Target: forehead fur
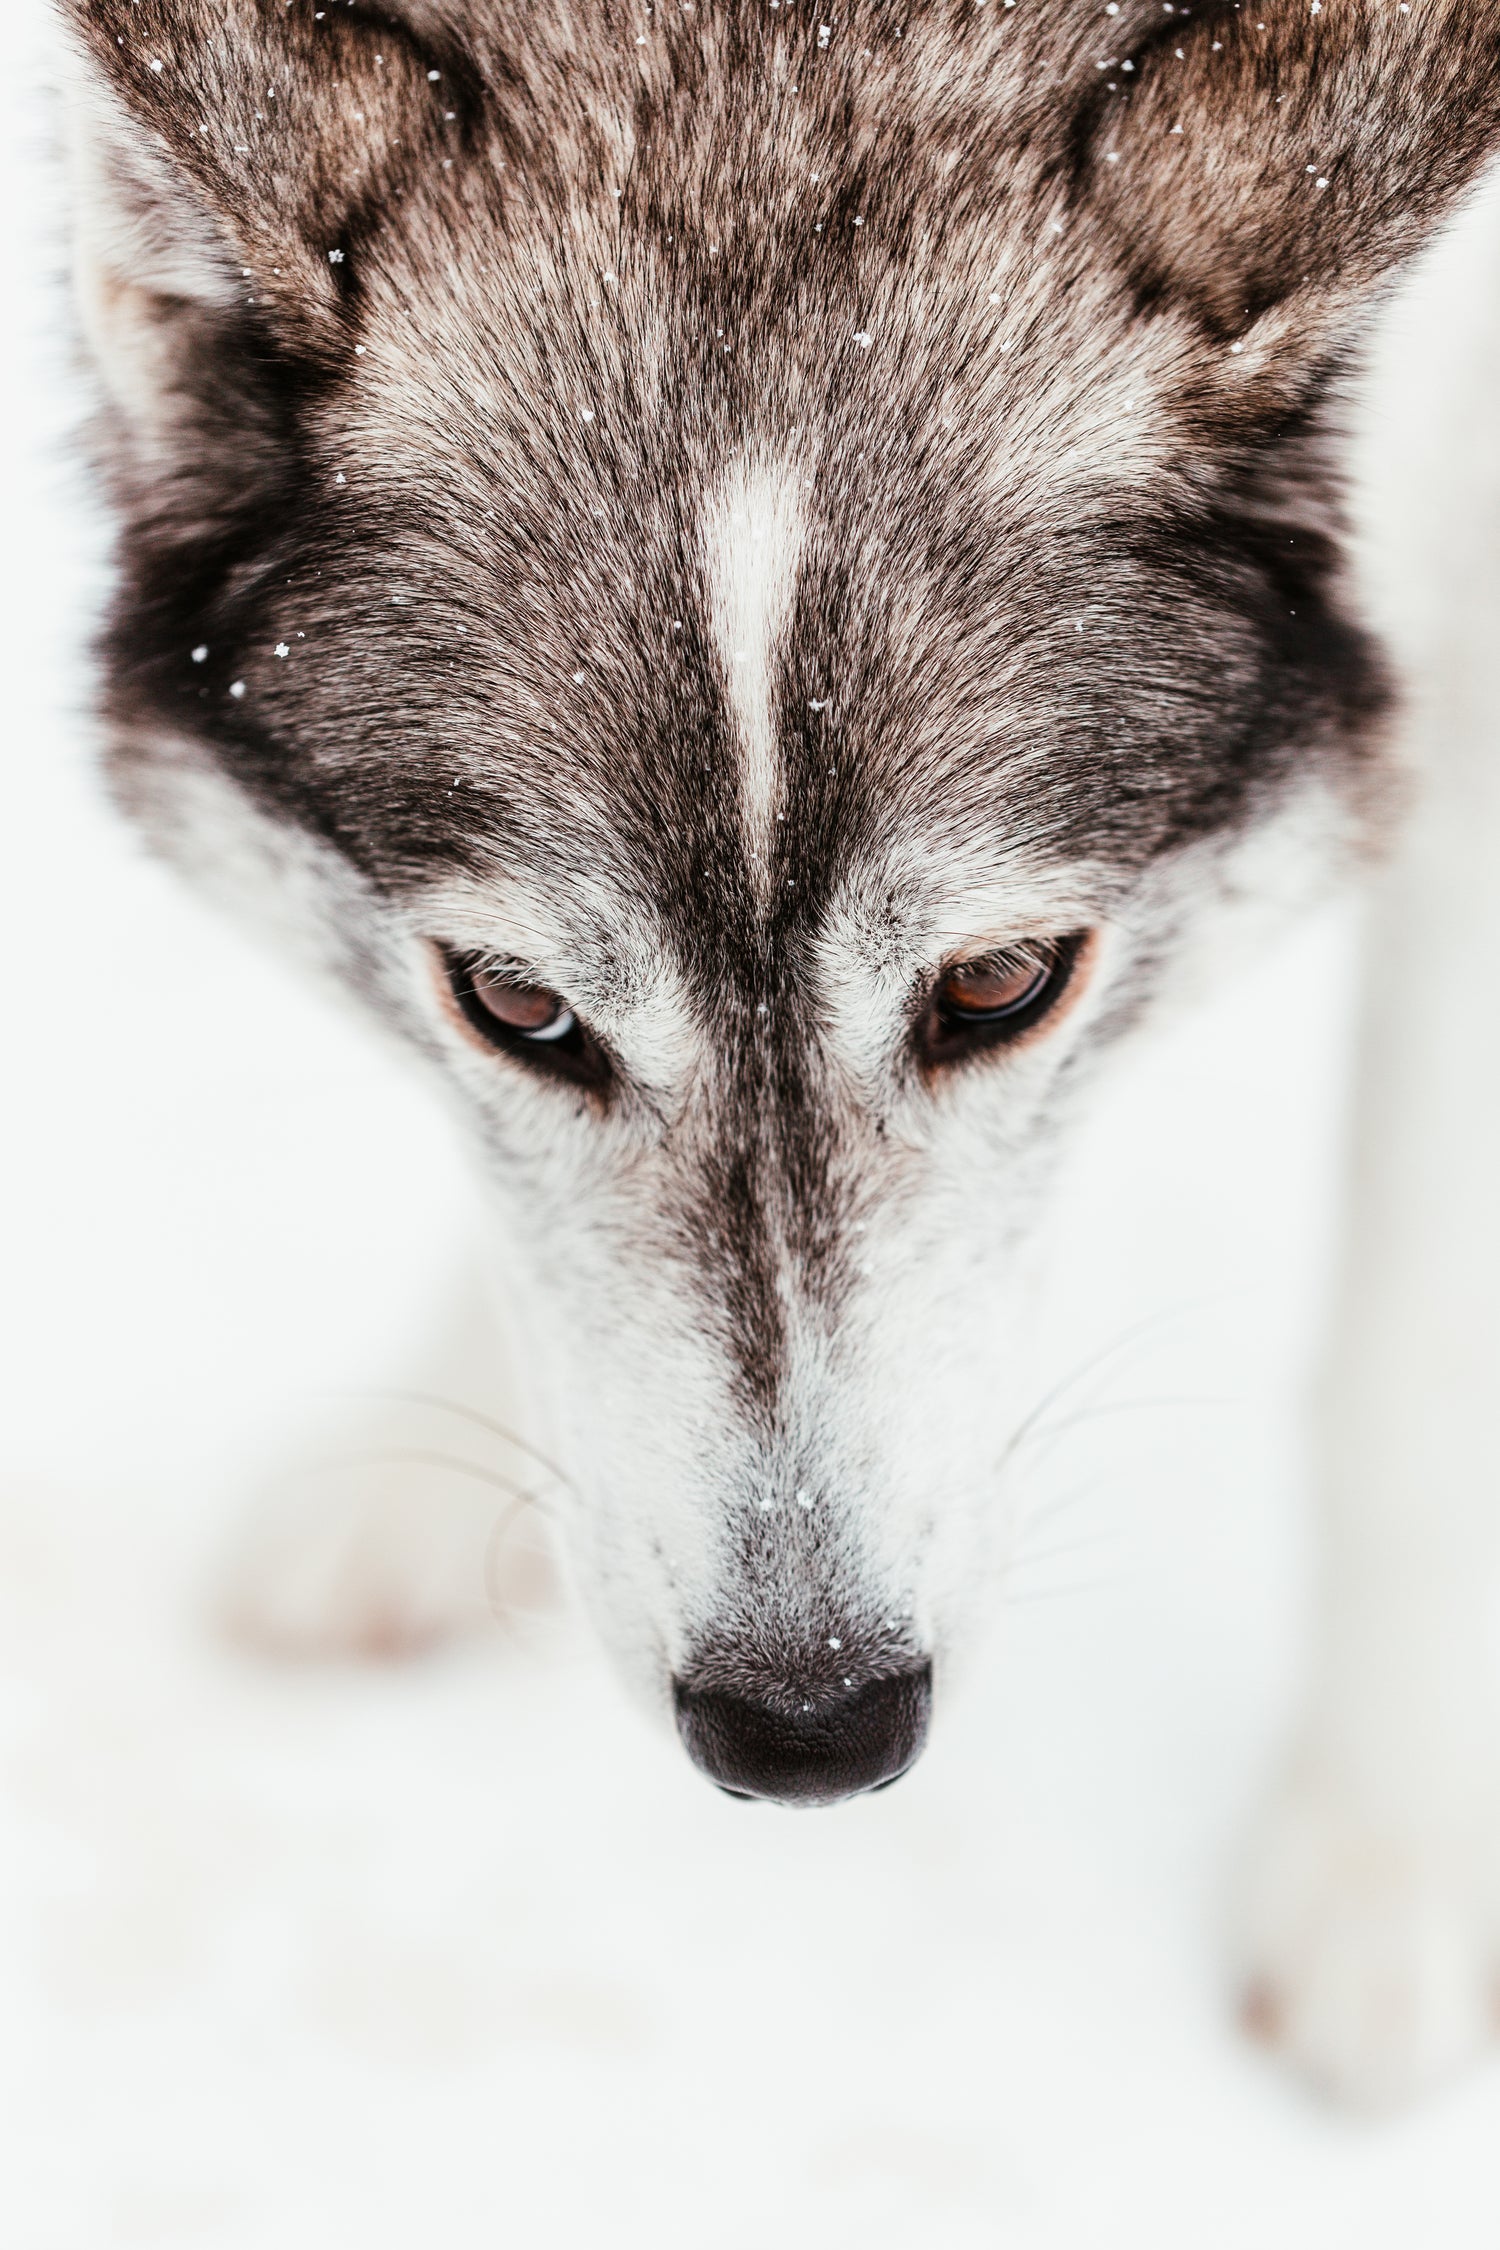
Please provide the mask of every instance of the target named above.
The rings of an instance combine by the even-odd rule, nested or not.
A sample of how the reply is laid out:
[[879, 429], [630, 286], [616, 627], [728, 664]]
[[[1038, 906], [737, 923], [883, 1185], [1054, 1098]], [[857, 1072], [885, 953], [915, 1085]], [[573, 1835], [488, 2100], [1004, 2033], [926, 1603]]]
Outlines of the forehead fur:
[[[227, 298], [155, 304], [168, 364], [146, 483], [125, 470], [127, 595], [113, 649], [116, 712], [196, 720], [240, 778], [398, 887], [455, 864], [579, 870], [684, 912], [696, 944], [706, 909], [813, 914], [859, 855], [908, 848], [1106, 856], [1127, 867], [1237, 815], [1309, 753], [1349, 762], [1380, 694], [1367, 649], [1335, 610], [1328, 485], [1312, 437], [1329, 370], [1329, 305], [1357, 249], [1372, 271], [1406, 245], [1392, 189], [1331, 201], [1289, 298], [1250, 283], [1234, 344], [1225, 277], [1260, 258], [1281, 197], [1245, 195], [1245, 118], [1288, 174], [1310, 132], [1364, 153], [1359, 113], [1317, 91], [1345, 62], [1334, 34], [1271, 2], [1258, 34], [1234, 11], [1081, 6], [854, 8], [830, 22], [801, 7], [409, 6], [403, 11], [150, 0], [81, 11], [80, 25], [222, 251]], [[1433, 202], [1461, 176], [1478, 124], [1406, 163], [1407, 206]], [[764, 553], [726, 553], [725, 515], [748, 475], [775, 482]], [[1389, 27], [1349, 0], [1363, 79], [1399, 68]], [[734, 639], [753, 612], [756, 677], [737, 679]], [[1204, 199], [1185, 170], [1202, 158], [1214, 191], [1202, 226], [1180, 230]], [[1290, 303], [1319, 349], [1287, 351]], [[1447, 58], [1494, 105], [1464, 47]], [[1210, 287], [1201, 242], [1222, 245]]]

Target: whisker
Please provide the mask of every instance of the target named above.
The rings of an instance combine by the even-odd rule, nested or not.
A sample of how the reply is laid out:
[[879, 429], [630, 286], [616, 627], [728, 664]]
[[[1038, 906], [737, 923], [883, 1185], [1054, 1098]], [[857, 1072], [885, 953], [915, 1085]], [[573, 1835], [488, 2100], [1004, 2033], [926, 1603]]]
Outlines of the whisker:
[[[1031, 1458], [1032, 1469], [1044, 1464], [1057, 1444], [1078, 1426], [1124, 1414], [1180, 1406], [1223, 1406], [1238, 1403], [1217, 1397], [1166, 1396], [1109, 1402], [1083, 1409], [1036, 1433], [1039, 1441], [1045, 1442], [1047, 1450]], [[1011, 1555], [1028, 1559], [1027, 1540], [1042, 1527], [1055, 1527], [1070, 1511], [1109, 1489], [1108, 1479], [1102, 1471], [1068, 1491], [1040, 1502], [1023, 1503], [1017, 1512], [1016, 1537]]]
[[1082, 1426], [1118, 1416], [1162, 1409], [1194, 1407], [1202, 1408], [1231, 1407], [1241, 1403], [1236, 1399], [1216, 1396], [1163, 1395], [1105, 1402], [1095, 1405], [1082, 1407], [1058, 1421], [1046, 1425], [1033, 1433], [1033, 1442], [1052, 1447], [1062, 1438]]
[[1217, 1291], [1158, 1311], [1100, 1348], [1048, 1390], [1012, 1433], [996, 1464], [996, 1473], [1001, 1476], [1020, 1447], [1035, 1433], [1049, 1412], [1075, 1389], [1152, 1334], [1211, 1305], [1229, 1301], [1243, 1293], [1235, 1290]]
[[552, 1511], [539, 1493], [493, 1470], [459, 1456], [428, 1449], [394, 1447], [355, 1449], [319, 1456], [316, 1465], [325, 1469], [376, 1467], [400, 1464], [438, 1468], [466, 1475], [501, 1491], [518, 1506], [529, 1503], [545, 1515]]
[[1023, 1517], [1018, 1526], [1019, 1542], [1042, 1526], [1054, 1526], [1072, 1511], [1088, 1501], [1113, 1492], [1113, 1484], [1101, 1473], [1044, 1503]]
[[429, 1449], [393, 1447], [358, 1449], [323, 1456], [318, 1465], [328, 1469], [353, 1468], [402, 1464], [435, 1468], [463, 1474], [504, 1493], [510, 1505], [500, 1510], [487, 1535], [481, 1571], [486, 1608], [497, 1622], [505, 1622], [509, 1612], [499, 1590], [499, 1557], [502, 1544], [517, 1516], [529, 1506], [545, 1519], [552, 1519], [553, 1510], [539, 1492], [465, 1458]]
[[1121, 1542], [1125, 1536], [1125, 1527], [1111, 1527], [1035, 1551], [1023, 1548], [1013, 1551], [1001, 1575], [1012, 1575], [1017, 1571], [1046, 1564], [1085, 1552], [1097, 1551], [1103, 1545]]
[[1046, 1588], [1015, 1594], [1002, 1590], [1002, 1601], [1007, 1608], [1015, 1608], [1068, 1598], [1083, 1593], [1117, 1590], [1122, 1580], [1117, 1576], [1078, 1581], [1055, 1588]]
[[497, 1518], [487, 1539], [482, 1568], [482, 1576], [486, 1605], [496, 1622], [506, 1625], [514, 1615], [514, 1605], [506, 1603], [500, 1589], [499, 1557], [502, 1544], [516, 1517], [532, 1496], [523, 1494]]
[[551, 1458], [518, 1432], [463, 1402], [419, 1389], [358, 1386], [339, 1388], [321, 1395], [348, 1399], [416, 1405], [441, 1410], [501, 1438], [529, 1456], [566, 1487], [574, 1482]]

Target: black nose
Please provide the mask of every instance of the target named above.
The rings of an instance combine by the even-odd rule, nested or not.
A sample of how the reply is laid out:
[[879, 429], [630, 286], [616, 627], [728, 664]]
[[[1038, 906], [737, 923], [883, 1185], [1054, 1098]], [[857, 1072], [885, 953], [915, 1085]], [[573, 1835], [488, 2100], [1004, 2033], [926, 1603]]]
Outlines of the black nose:
[[770, 1699], [674, 1683], [677, 1725], [690, 1757], [712, 1779], [730, 1792], [792, 1804], [829, 1804], [889, 1784], [909, 1768], [924, 1745], [931, 1705], [931, 1666], [922, 1666], [880, 1677], [835, 1698], [824, 1692], [800, 1698], [794, 1690]]

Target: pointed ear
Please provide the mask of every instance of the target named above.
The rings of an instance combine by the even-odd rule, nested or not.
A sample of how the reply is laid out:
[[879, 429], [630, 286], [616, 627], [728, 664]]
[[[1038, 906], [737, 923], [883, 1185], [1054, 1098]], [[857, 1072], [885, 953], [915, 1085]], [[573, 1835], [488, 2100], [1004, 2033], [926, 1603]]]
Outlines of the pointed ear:
[[192, 407], [193, 371], [217, 360], [212, 379], [229, 416], [236, 361], [247, 381], [270, 361], [330, 362], [341, 354], [361, 243], [411, 173], [441, 160], [445, 92], [433, 60], [402, 25], [372, 23], [333, 0], [62, 0], [71, 37], [66, 82], [79, 286], [86, 330], [105, 388], [132, 434], [157, 446]]
[[1148, 41], [1107, 66], [1084, 155], [1090, 201], [1106, 216], [1143, 304], [1185, 310], [1209, 334], [1270, 373], [1278, 359], [1305, 369], [1342, 345], [1379, 283], [1422, 245], [1500, 144], [1500, 8], [1485, 0], [1247, 0], [1243, 8], [1208, 0], [1208, 5], [1158, 16]]

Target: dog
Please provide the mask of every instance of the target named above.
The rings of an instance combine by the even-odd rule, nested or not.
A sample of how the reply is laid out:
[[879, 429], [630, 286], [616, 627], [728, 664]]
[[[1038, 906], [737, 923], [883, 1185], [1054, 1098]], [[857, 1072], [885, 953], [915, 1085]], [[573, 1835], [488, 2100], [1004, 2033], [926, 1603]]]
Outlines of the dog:
[[[570, 1567], [622, 1672], [720, 1787], [791, 1804], [830, 1804], [904, 1773], [976, 1631], [1014, 1523], [1005, 1465], [1025, 1424], [1028, 1313], [1057, 1160], [1111, 1053], [1183, 993], [1260, 948], [1288, 914], [1384, 854], [1369, 960], [1356, 1201], [1314, 1440], [1328, 1516], [1323, 1636], [1304, 1721], [1246, 1882], [1244, 1968], [1256, 2025], [1333, 2093], [1368, 2103], [1423, 2087], [1485, 2042], [1500, 1951], [1500, 1775], [1484, 1709], [1497, 1452], [1489, 1395], [1500, 1216], [1483, 1131], [1500, 1075], [1487, 972], [1500, 953], [1494, 776], [1470, 573], [1435, 533], [1428, 624], [1365, 593], [1348, 493], [1350, 408], [1379, 306], [1477, 186], [1500, 137], [1500, 20], [1484, 0], [911, 0], [463, 0], [62, 0], [78, 290], [119, 550], [100, 673], [113, 792], [165, 856], [395, 1034], [456, 1106], [487, 1188], [489, 1312], [455, 1326], [466, 1394], [555, 1447]], [[281, 1639], [373, 1646], [436, 1631], [474, 1592], [465, 1542], [434, 1563], [427, 1503], [296, 1528], [257, 1565], [252, 1604]]]

